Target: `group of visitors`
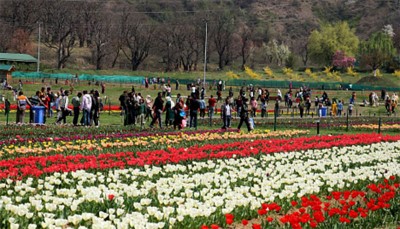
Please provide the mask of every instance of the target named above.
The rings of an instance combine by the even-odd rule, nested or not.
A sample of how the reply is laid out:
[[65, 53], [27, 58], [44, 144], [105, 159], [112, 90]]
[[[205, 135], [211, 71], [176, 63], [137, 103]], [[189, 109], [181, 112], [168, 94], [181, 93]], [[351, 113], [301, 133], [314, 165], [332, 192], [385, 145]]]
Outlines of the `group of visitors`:
[[[124, 91], [119, 98], [121, 113], [124, 125], [139, 125], [143, 127], [147, 121], [152, 128], [157, 125], [161, 128], [170, 126], [179, 129], [186, 127], [198, 129], [198, 119], [205, 120], [208, 112], [209, 126], [213, 125], [213, 116], [220, 110], [220, 117], [223, 122], [222, 128], [231, 128], [232, 118], [240, 119], [239, 130], [244, 122], [249, 131], [254, 128], [254, 117], [268, 117], [268, 104], [270, 100], [274, 101], [274, 114], [279, 117], [283, 108], [297, 110], [301, 118], [307, 115], [326, 116], [333, 116], [352, 115], [356, 100], [356, 95], [354, 91], [348, 101], [346, 110], [344, 100], [329, 97], [325, 90], [320, 97], [316, 96], [314, 102], [316, 110], [312, 110], [312, 92], [310, 88], [303, 86], [296, 90], [291, 87], [283, 94], [279, 88], [273, 96], [267, 88], [257, 87], [250, 85], [241, 87], [237, 96], [234, 95], [234, 90], [230, 86], [226, 97], [222, 98], [222, 93], [225, 89], [224, 81], [215, 82], [215, 94], [211, 92], [209, 97], [205, 99], [205, 85], [200, 81], [186, 85], [190, 95], [184, 96], [178, 94], [172, 100], [172, 91], [170, 79], [159, 78], [145, 79], [145, 86], [152, 84], [159, 85], [160, 92], [154, 100], [150, 95], [144, 96], [133, 87], [130, 92]], [[99, 126], [99, 115], [102, 108], [102, 102], [98, 90], [77, 92], [75, 96], [72, 96], [72, 89], [53, 92], [50, 87], [43, 87], [28, 99], [20, 90], [17, 97], [17, 123], [23, 123], [26, 107], [42, 106], [45, 110], [42, 123], [46, 123], [47, 118], [55, 116], [57, 124], [66, 124], [68, 116], [73, 116], [72, 125]], [[380, 96], [384, 98], [386, 109], [393, 114], [397, 105], [398, 97], [395, 93], [390, 97], [387, 92]], [[369, 103], [372, 107], [378, 104], [379, 99], [376, 93], [372, 92], [369, 96]], [[29, 122], [34, 123], [35, 112], [30, 108]], [[101, 87], [103, 93], [106, 88], [102, 82]], [[363, 104], [369, 104], [365, 100]], [[217, 107], [217, 103], [222, 104]]]
[[[55, 117], [55, 124], [59, 125], [67, 123], [67, 116], [73, 116], [72, 124], [76, 126], [80, 125], [85, 126], [99, 126], [99, 121], [100, 111], [102, 108], [102, 103], [99, 92], [96, 90], [78, 92], [71, 100], [69, 99], [70, 91], [61, 88], [56, 92], [52, 91], [51, 87], [42, 87], [40, 91], [36, 91], [35, 95], [28, 97], [24, 95], [23, 90], [19, 91], [18, 96], [16, 100], [17, 104], [17, 115], [16, 122], [19, 124], [24, 123], [25, 112], [29, 106], [29, 123], [36, 123], [34, 122], [41, 119], [40, 124], [45, 124], [48, 118]], [[43, 112], [39, 112], [35, 114], [35, 107], [40, 107]], [[37, 117], [35, 121], [37, 115], [42, 115], [42, 117]]]

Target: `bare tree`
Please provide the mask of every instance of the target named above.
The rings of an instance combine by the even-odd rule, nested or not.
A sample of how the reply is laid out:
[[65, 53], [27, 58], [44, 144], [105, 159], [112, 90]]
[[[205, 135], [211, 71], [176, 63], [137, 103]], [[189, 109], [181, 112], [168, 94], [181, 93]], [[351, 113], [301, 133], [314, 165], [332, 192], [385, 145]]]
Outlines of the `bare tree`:
[[222, 70], [226, 64], [230, 64], [230, 50], [232, 43], [232, 37], [234, 32], [235, 24], [235, 19], [233, 15], [228, 12], [218, 12], [218, 14], [214, 14], [212, 23], [210, 23], [212, 26], [211, 30], [212, 34], [211, 36], [218, 56], [218, 65], [220, 70]]
[[103, 15], [105, 8], [104, 2], [88, 1], [83, 1], [78, 8], [77, 15], [79, 19], [77, 23], [76, 28], [77, 35], [79, 39], [79, 46], [82, 47], [84, 46], [86, 41], [87, 48], [91, 46], [93, 37], [96, 33], [95, 28], [99, 19], [99, 15]]
[[131, 64], [131, 69], [135, 72], [138, 68], [148, 56], [152, 43], [154, 36], [154, 27], [149, 24], [145, 24], [145, 20], [133, 17], [131, 14], [128, 20], [130, 22], [127, 23], [124, 35], [124, 44], [126, 47], [126, 49], [121, 49]]
[[90, 46], [92, 51], [92, 55], [94, 62], [96, 66], [96, 70], [102, 69], [103, 61], [106, 57], [111, 54], [112, 50], [112, 38], [111, 34], [115, 32], [117, 25], [110, 22], [110, 18], [105, 15], [101, 15], [92, 23], [93, 32], [91, 40], [92, 41]]
[[115, 68], [115, 67], [120, 56], [120, 54], [123, 48], [125, 41], [126, 32], [128, 28], [127, 24], [129, 23], [129, 19], [130, 15], [127, 7], [125, 7], [121, 9], [121, 11], [120, 16], [115, 19], [117, 20], [112, 20], [112, 23], [114, 23], [113, 29], [113, 33], [111, 35], [111, 54], [112, 58], [111, 63], [111, 68]]
[[76, 38], [75, 29], [74, 25], [75, 25], [77, 18], [73, 13], [76, 9], [73, 2], [67, 1], [48, 1], [46, 8], [43, 13], [43, 19], [44, 29], [43, 33], [44, 37], [44, 44], [51, 49], [55, 50], [57, 58], [57, 68], [60, 69], [64, 67], [71, 54], [74, 47], [75, 42]]
[[8, 33], [11, 29], [11, 28], [8, 23], [7, 23], [0, 19], [0, 52], [7, 52], [10, 46], [10, 41]]
[[194, 28], [188, 24], [184, 25], [177, 28], [178, 33], [176, 33], [175, 39], [175, 43], [177, 47], [179, 55], [180, 63], [180, 64], [183, 68], [183, 70], [187, 71], [191, 71], [197, 63], [199, 54], [199, 47], [200, 45], [196, 36], [196, 28]]
[[154, 54], [161, 57], [161, 63], [165, 64], [165, 71], [170, 71], [177, 70], [179, 67], [179, 61], [177, 48], [175, 44], [175, 40], [174, 38], [176, 37], [175, 32], [176, 34], [177, 27], [173, 26], [169, 26], [161, 25], [158, 29], [158, 35], [157, 40], [158, 45], [157, 50]]
[[252, 54], [254, 50], [253, 38], [254, 34], [254, 29], [247, 25], [243, 23], [239, 26], [239, 30], [237, 34], [237, 41], [239, 45], [239, 49], [240, 49], [239, 53], [242, 60], [242, 68], [243, 70], [249, 58]]
[[6, 1], [4, 0], [0, 2], [1, 8], [0, 14], [4, 21], [9, 24], [13, 30], [22, 29], [30, 35], [37, 27], [36, 24], [40, 19], [40, 14], [41, 10], [40, 10], [43, 6], [44, 0], [10, 0]]

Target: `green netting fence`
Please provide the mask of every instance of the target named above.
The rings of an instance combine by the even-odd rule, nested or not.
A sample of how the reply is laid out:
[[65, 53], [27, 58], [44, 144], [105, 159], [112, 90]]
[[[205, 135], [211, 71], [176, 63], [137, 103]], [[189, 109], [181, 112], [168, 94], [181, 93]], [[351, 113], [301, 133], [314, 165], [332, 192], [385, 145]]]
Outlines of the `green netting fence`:
[[[229, 80], [225, 81], [225, 86], [228, 87], [232, 86], [235, 87], [247, 86], [252, 85], [256, 87], [271, 88], [289, 88], [290, 84], [292, 85], [292, 88], [308, 87], [308, 88], [324, 90], [352, 90], [363, 91], [361, 90], [368, 91], [372, 90], [377, 91], [384, 89], [387, 91], [400, 91], [400, 88], [394, 87], [366, 86], [368, 85], [353, 84], [341, 82], [312, 82], [290, 81], [286, 81], [264, 80], [242, 80], [236, 79], [238, 80]], [[184, 85], [196, 82], [192, 79], [179, 79], [179, 83]], [[206, 80], [206, 84], [209, 85], [214, 84], [214, 80]], [[219, 83], [216, 80], [215, 83]]]
[[[400, 91], [400, 88], [394, 87], [388, 87], [372, 86], [339, 82], [312, 82], [290, 81], [260, 80], [243, 80], [238, 79], [234, 80], [225, 80], [225, 87], [231, 87], [229, 86], [238, 87], [252, 85], [256, 87], [273, 88], [289, 88], [290, 83], [293, 88], [308, 87], [313, 89], [328, 90], [345, 90], [370, 91], [372, 90], [377, 91], [384, 89], [388, 91]], [[143, 76], [110, 75], [96, 75], [82, 74], [77, 76], [79, 80], [98, 82], [122, 83], [139, 84], [144, 84], [145, 77]], [[46, 79], [71, 80], [75, 78], [75, 75], [66, 73], [54, 73], [20, 72], [13, 72], [12, 74], [13, 78], [24, 79], [38, 80]], [[181, 86], [197, 82], [197, 80], [193, 79], [178, 79]], [[218, 83], [218, 80], [206, 80], [206, 85], [213, 85], [214, 83]], [[172, 78], [171, 83], [175, 83], [177, 81]], [[224, 80], [223, 76], [220, 80]]]
[[[98, 82], [122, 83], [142, 84], [145, 78], [146, 77], [140, 76], [136, 76], [114, 75], [96, 75], [82, 74], [77, 76], [79, 80]], [[55, 79], [62, 80], [72, 80], [76, 79], [76, 75], [65, 73], [53, 73], [21, 72], [13, 72], [12, 75], [13, 78], [24, 79], [37, 80], [48, 79], [57, 80]]]

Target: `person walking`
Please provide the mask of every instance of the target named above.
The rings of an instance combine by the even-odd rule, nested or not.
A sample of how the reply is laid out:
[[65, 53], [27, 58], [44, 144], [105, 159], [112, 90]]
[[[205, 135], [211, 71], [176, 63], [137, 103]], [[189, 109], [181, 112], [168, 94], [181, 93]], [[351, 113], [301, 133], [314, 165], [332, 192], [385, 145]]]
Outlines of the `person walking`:
[[180, 130], [181, 130], [183, 126], [183, 125], [182, 121], [185, 119], [186, 113], [184, 109], [184, 103], [183, 98], [179, 98], [181, 99], [176, 103], [174, 109], [173, 107], [174, 115], [174, 129], [175, 131], [177, 126], [179, 131]]
[[153, 119], [152, 110], [153, 100], [150, 95], [147, 95], [145, 101], [146, 112], [145, 115], [145, 120], [149, 121], [149, 116], [152, 120]]
[[71, 102], [73, 106], [73, 125], [76, 126], [78, 125], [78, 120], [80, 112], [80, 104], [81, 106], [80, 98], [82, 97], [82, 93], [80, 92], [78, 92], [76, 96], [72, 98], [72, 100]]
[[343, 104], [341, 100], [339, 100], [337, 106], [337, 116], [341, 117], [342, 115], [343, 108]]
[[300, 118], [303, 118], [305, 105], [304, 101], [301, 97], [298, 105], [298, 106], [300, 114]]
[[198, 100], [197, 101], [196, 96], [193, 96], [191, 99], [189, 108], [190, 110], [190, 114], [189, 112], [190, 118], [190, 128], [194, 127], [197, 131], [197, 114], [200, 107]]
[[331, 116], [335, 117], [337, 113], [337, 105], [336, 101], [333, 101], [332, 105], [331, 106]]
[[221, 117], [223, 121], [223, 124], [222, 129], [226, 129], [231, 127], [231, 123], [232, 107], [230, 104], [228, 99], [226, 99], [224, 104], [221, 107]]
[[99, 127], [99, 123], [100, 107], [100, 103], [99, 99], [100, 95], [98, 91], [96, 89], [93, 94], [92, 101], [93, 99], [92, 106], [92, 116], [95, 127]]
[[139, 105], [138, 116], [137, 118], [141, 128], [143, 128], [145, 122], [146, 106], [146, 105], [143, 98], [142, 97], [139, 101]]
[[24, 123], [25, 111], [28, 104], [31, 108], [32, 106], [31, 104], [27, 97], [23, 94], [23, 91], [19, 91], [17, 99], [17, 105], [16, 122], [17, 124], [21, 124]]
[[151, 128], [155, 127], [154, 126], [154, 124], [157, 120], [159, 123], [160, 130], [162, 127], [162, 121], [161, 116], [163, 109], [164, 105], [164, 101], [162, 99], [162, 93], [160, 92], [158, 92], [158, 95], [153, 104], [152, 108], [155, 114], [154, 113], [154, 118], [150, 125]]
[[250, 100], [251, 106], [251, 112], [252, 110], [251, 115], [252, 117], [256, 117], [257, 107], [258, 109], [258, 103], [256, 99], [254, 98], [256, 97], [251, 97], [251, 102]]
[[166, 112], [165, 119], [165, 126], [167, 127], [173, 125], [174, 117], [174, 113], [172, 109], [175, 105], [171, 99], [171, 97], [167, 96], [166, 99], [166, 103], [164, 108], [165, 114]]
[[63, 121], [63, 124], [66, 124], [66, 118], [68, 115], [70, 111], [68, 107], [69, 100], [68, 95], [69, 97], [69, 91], [65, 91], [63, 96], [61, 97], [59, 105], [61, 112], [62, 116], [57, 119], [56, 124], [60, 124], [61, 121]]
[[240, 118], [240, 119], [238, 127], [238, 130], [240, 130], [243, 123], [243, 121], [246, 125], [249, 133], [251, 130], [250, 124], [249, 121], [249, 117], [248, 104], [248, 99], [244, 96], [240, 99], [242, 100], [242, 104], [240, 108], [240, 113], [238, 110]]
[[135, 124], [136, 120], [136, 101], [134, 97], [134, 93], [133, 92], [129, 92], [127, 97], [125, 101], [126, 111], [126, 117], [124, 121], [124, 125], [130, 125]]
[[203, 119], [204, 119], [205, 115], [206, 104], [205, 103], [204, 98], [199, 100], [198, 100], [200, 108], [200, 118]]
[[81, 105], [80, 110], [84, 111], [83, 112], [83, 125], [88, 126], [90, 126], [91, 121], [90, 119], [90, 115], [92, 104], [92, 100], [90, 94], [88, 94], [87, 90], [84, 90], [83, 93]]
[[211, 95], [208, 101], [208, 114], [210, 122], [210, 126], [212, 126], [212, 120], [214, 113], [215, 105], [217, 101], [216, 100], [213, 96], [214, 95]]

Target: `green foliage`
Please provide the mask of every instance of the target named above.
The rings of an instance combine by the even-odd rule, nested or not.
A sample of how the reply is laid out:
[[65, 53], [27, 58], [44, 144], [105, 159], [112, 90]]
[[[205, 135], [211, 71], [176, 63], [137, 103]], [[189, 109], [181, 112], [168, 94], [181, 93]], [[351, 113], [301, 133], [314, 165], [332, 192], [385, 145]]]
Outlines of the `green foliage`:
[[296, 56], [292, 53], [291, 52], [285, 62], [285, 66], [289, 68], [293, 68], [292, 69], [296, 67]]
[[374, 70], [379, 68], [387, 62], [391, 60], [396, 54], [396, 50], [394, 46], [392, 38], [387, 34], [383, 32], [379, 32], [372, 34], [368, 40], [361, 43], [359, 53], [361, 62], [363, 65], [370, 66]]
[[350, 56], [354, 56], [358, 50], [359, 40], [354, 31], [349, 26], [347, 22], [341, 22], [333, 25], [329, 24], [321, 26], [320, 31], [313, 31], [310, 36], [309, 39], [308, 49], [310, 53], [310, 57], [315, 61], [321, 64], [331, 65], [333, 54], [338, 50], [344, 51], [346, 53]]

